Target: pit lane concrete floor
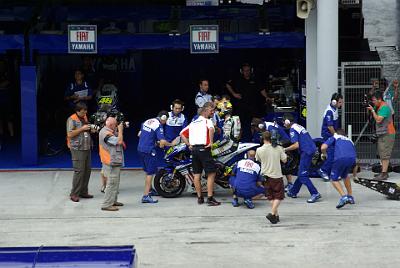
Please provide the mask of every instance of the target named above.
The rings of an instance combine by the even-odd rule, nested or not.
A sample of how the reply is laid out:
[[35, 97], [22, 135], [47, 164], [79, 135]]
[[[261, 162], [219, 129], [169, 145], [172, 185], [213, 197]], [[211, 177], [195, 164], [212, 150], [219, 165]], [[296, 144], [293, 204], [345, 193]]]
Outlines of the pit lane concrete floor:
[[[122, 171], [119, 200], [126, 205], [118, 212], [107, 212], [99, 210], [103, 195], [99, 190], [99, 171], [93, 171], [90, 183], [90, 192], [95, 195], [94, 199], [73, 203], [68, 198], [71, 182], [72, 171], [53, 171], [51, 172], [24, 172], [0, 173], [0, 208], [0, 247], [23, 246], [122, 245], [134, 244], [137, 249], [140, 267], [303, 267], [400, 267], [400, 201], [386, 200], [384, 196], [362, 186], [354, 184], [355, 205], [348, 205], [338, 211], [335, 207], [339, 197], [329, 183], [325, 183], [317, 179], [313, 180], [323, 197], [320, 202], [313, 204], [305, 203], [308, 193], [303, 187], [297, 199], [286, 198], [281, 206], [280, 213], [281, 223], [272, 226], [264, 217], [271, 210], [267, 201], [256, 201], [256, 209], [250, 210], [245, 207], [233, 208], [230, 203], [230, 195], [225, 191], [218, 193], [216, 197], [224, 203], [218, 207], [198, 206], [194, 197], [188, 194], [176, 199], [160, 199], [159, 204], [143, 204], [139, 203], [143, 188], [143, 171]], [[390, 181], [400, 182], [400, 174], [392, 173]]]

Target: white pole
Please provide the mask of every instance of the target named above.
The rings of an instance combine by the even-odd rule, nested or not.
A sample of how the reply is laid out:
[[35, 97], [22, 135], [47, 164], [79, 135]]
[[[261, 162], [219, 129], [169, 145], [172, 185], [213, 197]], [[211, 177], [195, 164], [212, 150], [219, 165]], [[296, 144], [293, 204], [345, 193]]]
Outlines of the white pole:
[[352, 140], [352, 125], [348, 125], [348, 129], [347, 134], [348, 138]]
[[317, 3], [317, 79], [318, 113], [317, 124], [320, 130], [321, 126], [323, 113], [330, 101], [332, 94], [338, 91], [338, 7], [338, 0], [318, 0]]
[[306, 121], [307, 125], [307, 129], [312, 137], [320, 137], [320, 126], [316, 125], [318, 114], [318, 98], [316, 89], [317, 81], [317, 11], [315, 7], [309, 14], [309, 17], [305, 21], [306, 48], [306, 88], [307, 92], [306, 96], [307, 114]]

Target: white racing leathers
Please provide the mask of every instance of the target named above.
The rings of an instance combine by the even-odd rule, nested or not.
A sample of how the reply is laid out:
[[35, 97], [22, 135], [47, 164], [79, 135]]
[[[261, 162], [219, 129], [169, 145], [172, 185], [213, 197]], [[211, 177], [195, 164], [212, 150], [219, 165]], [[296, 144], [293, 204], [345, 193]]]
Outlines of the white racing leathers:
[[223, 139], [213, 144], [213, 148], [212, 153], [213, 156], [218, 157], [226, 155], [231, 153], [237, 150], [241, 134], [241, 125], [239, 116], [231, 116], [226, 118], [224, 123], [223, 130]]

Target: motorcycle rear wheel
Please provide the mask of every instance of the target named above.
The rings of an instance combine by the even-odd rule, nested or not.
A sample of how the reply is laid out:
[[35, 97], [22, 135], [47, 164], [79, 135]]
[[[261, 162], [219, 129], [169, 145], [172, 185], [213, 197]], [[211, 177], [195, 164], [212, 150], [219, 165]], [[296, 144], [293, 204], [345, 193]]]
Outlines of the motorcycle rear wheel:
[[186, 181], [184, 177], [180, 174], [177, 172], [173, 173], [168, 171], [164, 169], [160, 169], [157, 173], [154, 179], [154, 186], [156, 190], [162, 197], [167, 198], [173, 198], [177, 197], [182, 194], [184, 190], [186, 185]]

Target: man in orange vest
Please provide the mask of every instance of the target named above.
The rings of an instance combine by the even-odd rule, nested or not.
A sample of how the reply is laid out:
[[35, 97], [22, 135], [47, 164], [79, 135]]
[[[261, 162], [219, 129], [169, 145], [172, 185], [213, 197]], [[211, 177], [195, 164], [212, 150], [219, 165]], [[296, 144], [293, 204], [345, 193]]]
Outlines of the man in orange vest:
[[75, 113], [68, 118], [67, 123], [67, 145], [71, 152], [74, 173], [73, 177], [72, 188], [70, 195], [70, 199], [74, 202], [79, 202], [79, 198], [93, 198], [93, 195], [88, 194], [88, 186], [91, 173], [91, 149], [92, 143], [90, 133], [90, 126], [87, 119], [87, 107], [85, 103], [80, 102], [75, 105]]
[[117, 128], [117, 120], [113, 117], [108, 117], [105, 124], [99, 133], [99, 152], [103, 168], [104, 176], [107, 177], [107, 184], [106, 184], [104, 200], [101, 209], [107, 211], [119, 211], [118, 206], [123, 206], [123, 204], [117, 201], [120, 179], [120, 172], [124, 162], [123, 151], [123, 123], [120, 123]]

